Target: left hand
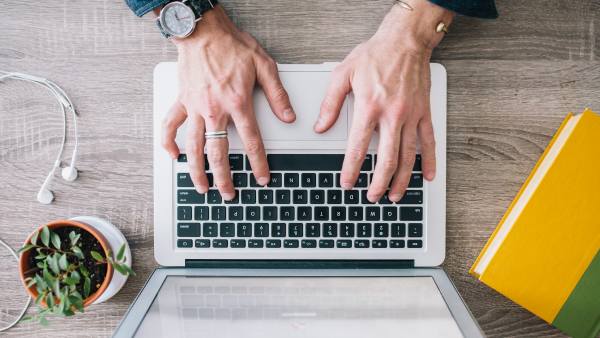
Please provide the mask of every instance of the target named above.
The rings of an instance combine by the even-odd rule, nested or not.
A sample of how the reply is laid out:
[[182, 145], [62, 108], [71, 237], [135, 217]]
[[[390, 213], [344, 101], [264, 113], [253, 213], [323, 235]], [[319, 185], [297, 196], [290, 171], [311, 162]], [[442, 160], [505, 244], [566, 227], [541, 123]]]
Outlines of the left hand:
[[370, 202], [377, 202], [390, 187], [388, 198], [395, 203], [401, 199], [408, 185], [415, 160], [418, 137], [420, 142], [424, 177], [431, 181], [435, 175], [435, 143], [430, 108], [430, 74], [429, 61], [433, 49], [444, 35], [435, 31], [436, 26], [441, 20], [448, 25], [452, 18], [452, 13], [425, 0], [412, 0], [413, 11], [395, 5], [385, 18], [377, 32], [370, 40], [356, 47], [334, 71], [326, 96], [322, 103], [319, 117], [314, 128], [317, 133], [325, 132], [335, 123], [347, 94], [352, 90], [355, 98], [354, 113], [340, 180], [343, 189], [351, 189], [356, 181], [373, 133], [378, 128], [379, 141], [375, 171], [367, 195]]

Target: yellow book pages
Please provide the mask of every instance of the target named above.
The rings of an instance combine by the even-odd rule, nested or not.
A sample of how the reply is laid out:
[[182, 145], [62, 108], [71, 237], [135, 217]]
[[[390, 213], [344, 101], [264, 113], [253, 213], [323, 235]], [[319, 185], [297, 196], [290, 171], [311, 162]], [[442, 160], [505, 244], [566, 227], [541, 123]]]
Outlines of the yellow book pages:
[[600, 116], [586, 110], [579, 120], [551, 166], [531, 196], [526, 206], [517, 217], [510, 231], [479, 277], [482, 281], [549, 322], [553, 320], [594, 257], [600, 244], [600, 173], [597, 169], [600, 165]]

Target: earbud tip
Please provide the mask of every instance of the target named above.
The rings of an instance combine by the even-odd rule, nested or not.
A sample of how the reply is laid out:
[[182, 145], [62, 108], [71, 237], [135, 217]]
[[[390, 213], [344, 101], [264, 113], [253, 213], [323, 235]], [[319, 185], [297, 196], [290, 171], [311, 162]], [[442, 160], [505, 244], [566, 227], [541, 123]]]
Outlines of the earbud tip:
[[52, 192], [50, 190], [46, 189], [43, 189], [38, 192], [37, 197], [38, 202], [42, 204], [49, 204], [54, 200], [54, 196]]
[[71, 166], [70, 166], [63, 168], [61, 173], [64, 180], [71, 182], [77, 179], [78, 175], [78, 172], [76, 168]]

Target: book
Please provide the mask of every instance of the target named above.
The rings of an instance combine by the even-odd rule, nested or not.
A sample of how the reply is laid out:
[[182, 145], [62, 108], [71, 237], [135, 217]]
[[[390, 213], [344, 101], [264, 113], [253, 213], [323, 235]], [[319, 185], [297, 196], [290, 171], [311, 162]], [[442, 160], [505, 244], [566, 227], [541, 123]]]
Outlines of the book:
[[470, 273], [482, 282], [571, 336], [596, 338], [600, 332], [600, 116], [587, 109], [579, 115], [568, 114], [496, 228], [471, 268]]

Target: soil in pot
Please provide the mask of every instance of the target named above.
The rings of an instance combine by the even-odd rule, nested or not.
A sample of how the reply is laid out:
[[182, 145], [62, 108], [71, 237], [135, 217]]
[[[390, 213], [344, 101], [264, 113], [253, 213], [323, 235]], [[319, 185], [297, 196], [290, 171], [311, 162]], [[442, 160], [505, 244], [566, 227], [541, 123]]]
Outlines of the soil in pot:
[[[90, 295], [93, 295], [101, 286], [106, 276], [107, 270], [107, 264], [100, 264], [94, 260], [90, 253], [93, 250], [105, 256], [104, 250], [98, 240], [90, 233], [78, 227], [68, 226], [62, 227], [53, 229], [51, 230], [61, 238], [61, 248], [65, 248], [70, 247], [69, 233], [72, 231], [80, 235], [79, 243], [84, 255], [83, 263], [90, 273], [91, 284], [90, 291]], [[37, 253], [33, 249], [29, 256], [28, 261], [28, 267], [36, 267], [36, 262], [35, 257]], [[83, 295], [83, 283], [79, 283], [76, 288], [79, 293]], [[73, 263], [79, 260], [75, 257], [69, 255], [68, 260], [69, 263]], [[25, 275], [28, 277], [33, 276], [38, 269], [30, 269], [30, 273]], [[49, 249], [41, 249], [47, 254], [51, 252]]]

